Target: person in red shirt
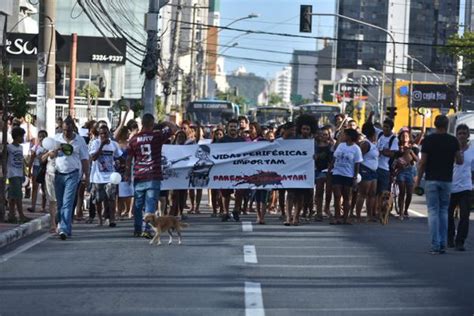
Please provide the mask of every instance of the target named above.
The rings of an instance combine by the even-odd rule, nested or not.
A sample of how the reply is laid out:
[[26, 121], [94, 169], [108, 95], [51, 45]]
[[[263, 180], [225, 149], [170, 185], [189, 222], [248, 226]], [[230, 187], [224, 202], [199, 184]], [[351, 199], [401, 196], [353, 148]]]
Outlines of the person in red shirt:
[[142, 119], [142, 130], [132, 138], [130, 139], [127, 151], [127, 159], [125, 177], [127, 181], [131, 181], [132, 160], [133, 162], [133, 168], [134, 198], [134, 236], [139, 237], [152, 238], [150, 225], [143, 223], [143, 210], [146, 213], [155, 213], [160, 193], [160, 186], [162, 178], [161, 159], [162, 146], [173, 133], [173, 126], [165, 122], [158, 125], [156, 131], [154, 117], [150, 114], [145, 114]]

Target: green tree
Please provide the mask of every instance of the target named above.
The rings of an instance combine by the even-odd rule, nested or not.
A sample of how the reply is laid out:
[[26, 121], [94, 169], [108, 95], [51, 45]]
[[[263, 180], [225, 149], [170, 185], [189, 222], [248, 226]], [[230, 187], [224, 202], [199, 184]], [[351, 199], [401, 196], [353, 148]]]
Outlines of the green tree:
[[227, 100], [233, 103], [240, 105], [240, 106], [249, 104], [245, 97], [237, 95], [231, 92], [227, 92], [217, 91], [216, 94], [216, 98], [220, 100]]
[[465, 32], [463, 35], [455, 34], [449, 38], [446, 46], [443, 50], [453, 56], [458, 57], [463, 57], [463, 61], [470, 64], [474, 61], [474, 32]]
[[268, 104], [271, 105], [281, 105], [284, 101], [282, 97], [276, 93], [271, 93], [268, 98]]
[[296, 106], [304, 104], [311, 103], [311, 101], [310, 99], [306, 99], [301, 96], [302, 95], [296, 94], [292, 94], [290, 98], [292, 104]]
[[[6, 75], [4, 72], [0, 72], [0, 96], [3, 96], [5, 92], [5, 88], [8, 95], [6, 107], [6, 111], [8, 115], [12, 115], [16, 117], [24, 117], [28, 113], [29, 107], [27, 103], [30, 93], [28, 86], [24, 84], [19, 76], [15, 74], [10, 75]], [[5, 108], [5, 104], [2, 104], [2, 108]]]
[[156, 113], [157, 121], [164, 121], [166, 117], [165, 107], [160, 97], [157, 97], [156, 100]]
[[[80, 95], [86, 98], [87, 100], [87, 116], [90, 121], [92, 118], [92, 114], [91, 110], [92, 100], [95, 100], [96, 112], [96, 116], [97, 116], [98, 98], [100, 91], [98, 87], [94, 84], [92, 83], [88, 83], [82, 89], [81, 88]], [[97, 117], [95, 118], [98, 119]]]
[[0, 222], [3, 222], [5, 217], [5, 179], [7, 164], [7, 152], [6, 148], [7, 144], [7, 128], [8, 130], [7, 118], [12, 115], [16, 117], [24, 117], [27, 113], [29, 109], [27, 102], [29, 95], [29, 90], [26, 84], [23, 83], [18, 75], [14, 74], [10, 75], [0, 69], [0, 93], [1, 109], [3, 112], [3, 116], [1, 122], [2, 124], [1, 129], [3, 134], [2, 145], [2, 152], [1, 156], [2, 172], [0, 179]]

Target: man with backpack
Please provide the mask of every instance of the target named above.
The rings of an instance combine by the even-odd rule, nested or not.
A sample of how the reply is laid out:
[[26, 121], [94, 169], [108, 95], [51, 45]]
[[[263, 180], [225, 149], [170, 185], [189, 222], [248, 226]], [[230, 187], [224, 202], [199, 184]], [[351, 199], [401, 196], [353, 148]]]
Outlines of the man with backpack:
[[377, 174], [377, 195], [379, 195], [385, 191], [390, 191], [391, 185], [391, 174], [390, 170], [395, 153], [399, 150], [398, 141], [396, 135], [392, 132], [394, 125], [393, 120], [386, 118], [383, 123], [383, 131], [378, 135], [377, 146], [379, 150], [379, 154]]

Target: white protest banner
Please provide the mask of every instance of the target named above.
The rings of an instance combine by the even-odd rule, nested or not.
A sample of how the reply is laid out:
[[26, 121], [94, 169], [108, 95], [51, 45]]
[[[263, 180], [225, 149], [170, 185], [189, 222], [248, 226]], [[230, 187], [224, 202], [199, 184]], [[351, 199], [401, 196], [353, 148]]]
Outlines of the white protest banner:
[[163, 145], [162, 156], [163, 180], [160, 188], [164, 190], [175, 189], [204, 188], [219, 189], [241, 189], [250, 188], [259, 189], [282, 188], [314, 188], [314, 140], [276, 140], [272, 142], [263, 141], [255, 142], [244, 142], [191, 145]]

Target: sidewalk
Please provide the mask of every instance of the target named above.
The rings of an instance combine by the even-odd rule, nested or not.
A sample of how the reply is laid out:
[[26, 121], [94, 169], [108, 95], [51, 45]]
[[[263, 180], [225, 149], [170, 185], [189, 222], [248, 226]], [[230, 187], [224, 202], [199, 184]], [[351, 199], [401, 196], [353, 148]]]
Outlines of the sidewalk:
[[[49, 213], [44, 213], [40, 212], [41, 208], [38, 203], [36, 212], [32, 213], [26, 210], [31, 206], [31, 199], [23, 199], [23, 204], [24, 212], [26, 216], [32, 219], [30, 222], [23, 224], [14, 224], [4, 223], [0, 222], [0, 248], [1, 248], [31, 234], [43, 229], [49, 229], [50, 222], [49, 224], [50, 217]], [[8, 210], [6, 216], [8, 216]]]

